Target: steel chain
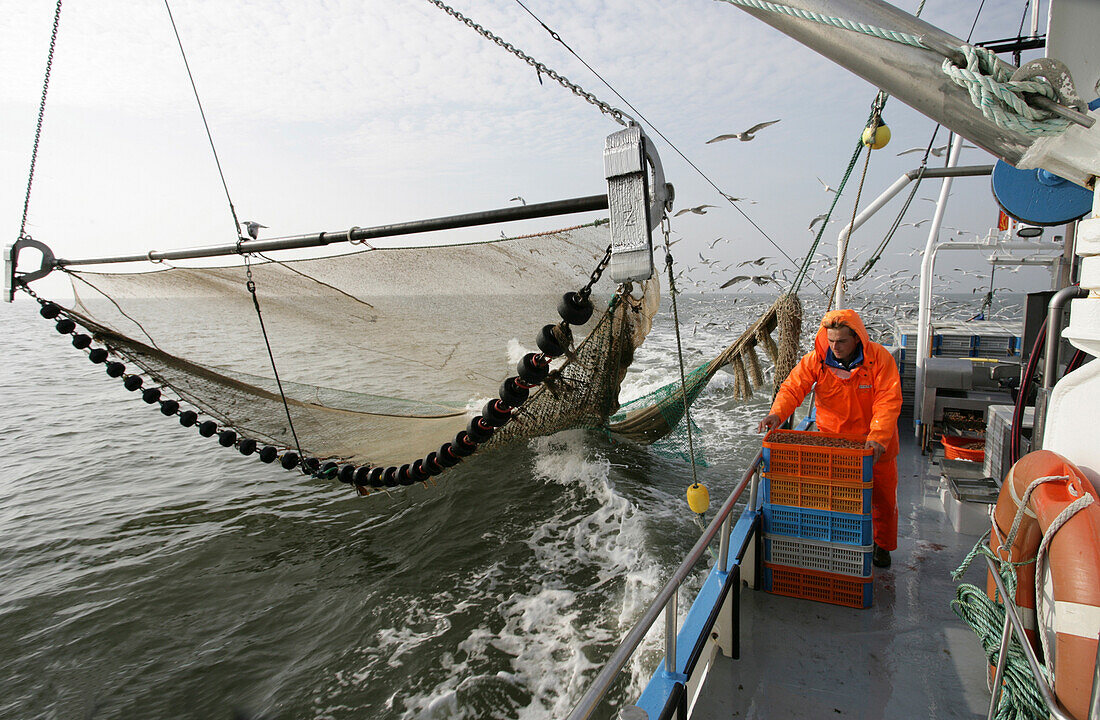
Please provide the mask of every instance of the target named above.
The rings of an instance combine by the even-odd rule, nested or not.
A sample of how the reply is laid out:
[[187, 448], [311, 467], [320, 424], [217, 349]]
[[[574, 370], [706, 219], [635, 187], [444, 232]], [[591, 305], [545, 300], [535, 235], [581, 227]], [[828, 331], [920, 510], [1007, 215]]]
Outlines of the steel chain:
[[591, 289], [599, 280], [610, 261], [612, 256], [612, 245], [609, 244], [602, 259], [593, 271], [590, 276], [589, 282], [577, 293], [583, 297], [588, 297], [591, 293]]
[[577, 96], [593, 105], [621, 125], [626, 126], [631, 125], [625, 118], [630, 117], [622, 111], [601, 100], [592, 93], [586, 91], [578, 85], [572, 82], [552, 69], [534, 59], [525, 53], [440, 0], [426, 0], [504, 49], [518, 57], [532, 67], [540, 76], [544, 74], [554, 80]]
[[25, 232], [28, 214], [31, 193], [44, 115], [49, 83], [55, 51], [60, 16], [62, 4], [62, 0], [58, 0], [55, 12], [40, 104], [37, 121], [27, 186], [19, 235], [19, 239], [29, 239]]

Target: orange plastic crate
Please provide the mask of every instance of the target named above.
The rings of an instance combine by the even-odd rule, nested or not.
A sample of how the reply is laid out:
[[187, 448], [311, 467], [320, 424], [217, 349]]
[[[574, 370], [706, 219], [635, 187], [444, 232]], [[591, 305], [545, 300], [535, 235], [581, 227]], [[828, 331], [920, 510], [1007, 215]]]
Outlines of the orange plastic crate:
[[[766, 472], [771, 476], [793, 477], [856, 483], [870, 481], [872, 476], [872, 451], [864, 447], [865, 437], [856, 435], [788, 430], [773, 430], [766, 435], [763, 442]], [[822, 443], [835, 442], [849, 447], [833, 447]]]
[[859, 578], [769, 563], [765, 563], [765, 591], [775, 594], [862, 609], [872, 607], [872, 578]]
[[764, 476], [766, 481], [764, 501], [771, 504], [849, 514], [863, 515], [871, 512], [872, 483], [840, 483], [831, 481], [775, 476], [769, 473]]

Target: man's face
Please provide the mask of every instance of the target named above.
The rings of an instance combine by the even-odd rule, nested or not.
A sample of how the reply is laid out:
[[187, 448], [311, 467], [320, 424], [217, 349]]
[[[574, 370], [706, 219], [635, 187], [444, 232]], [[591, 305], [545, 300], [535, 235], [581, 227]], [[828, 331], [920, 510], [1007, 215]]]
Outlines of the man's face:
[[852, 330], [849, 327], [827, 328], [827, 338], [829, 346], [835, 356], [838, 360], [846, 362], [854, 356], [858, 343], [858, 339]]

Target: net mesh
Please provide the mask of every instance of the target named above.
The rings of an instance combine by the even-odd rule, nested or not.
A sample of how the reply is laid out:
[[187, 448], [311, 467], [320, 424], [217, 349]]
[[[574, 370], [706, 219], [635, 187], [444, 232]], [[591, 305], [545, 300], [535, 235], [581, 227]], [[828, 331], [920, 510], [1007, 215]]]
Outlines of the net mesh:
[[[398, 466], [422, 458], [455, 439], [487, 401], [497, 397], [502, 380], [516, 374], [516, 362], [533, 350], [541, 327], [558, 322], [557, 305], [562, 293], [582, 286], [600, 264], [610, 239], [605, 222], [552, 232], [459, 245], [369, 249], [339, 256], [296, 260], [251, 256], [249, 277], [245, 267], [167, 267], [132, 273], [69, 272], [76, 298], [66, 312], [134, 373], [145, 375], [144, 388], [158, 387], [239, 436], [313, 457], [357, 465]], [[619, 408], [619, 388], [636, 351], [649, 332], [660, 301], [656, 278], [615, 288], [602, 279], [592, 285], [593, 318], [574, 332], [566, 354], [552, 362], [549, 376], [482, 447], [488, 448], [572, 428], [603, 429], [626, 439], [653, 445], [659, 453], [690, 460], [682, 429], [685, 401], [691, 406], [720, 367], [732, 365], [737, 396], [745, 400], [765, 379], [755, 347], [762, 346], [782, 380], [796, 360], [801, 311], [796, 296], [785, 295], [723, 352], [688, 375], [685, 389], [676, 381]], [[267, 349], [271, 347], [281, 390]], [[704, 464], [701, 443], [695, 461]], [[246, 282], [254, 281], [255, 302]]]
[[[294, 433], [307, 455], [357, 464], [398, 465], [422, 457], [454, 438], [487, 399], [495, 398], [502, 379], [515, 374], [516, 361], [534, 347], [541, 326], [559, 321], [555, 306], [563, 293], [581, 286], [601, 260], [609, 240], [606, 226], [599, 224], [542, 234], [473, 244], [370, 250], [332, 257], [287, 261], [259, 258], [251, 266], [261, 312], [293, 423], [292, 434], [242, 267], [176, 267], [136, 273], [70, 272], [76, 299], [70, 314], [118, 357], [218, 422], [247, 436], [283, 448], [295, 448]], [[576, 330], [577, 348], [555, 363], [555, 380], [540, 395], [571, 385], [587, 388], [584, 395], [554, 405], [541, 401], [500, 435], [513, 439], [549, 433], [565, 427], [599, 425], [614, 406], [623, 366], [648, 331], [652, 299], [610, 301], [615, 291], [605, 279], [592, 288], [596, 307], [610, 307]]]

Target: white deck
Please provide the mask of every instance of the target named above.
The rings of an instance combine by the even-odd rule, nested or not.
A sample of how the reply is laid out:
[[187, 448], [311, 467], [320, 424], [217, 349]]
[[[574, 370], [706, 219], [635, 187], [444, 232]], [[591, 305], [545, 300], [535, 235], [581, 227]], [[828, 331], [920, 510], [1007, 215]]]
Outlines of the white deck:
[[[917, 452], [911, 429], [903, 428], [899, 472], [899, 548], [892, 554], [893, 566], [883, 571], [875, 567], [873, 608], [859, 610], [778, 596], [744, 588], [741, 594], [741, 660], [717, 657], [692, 715], [693, 720], [788, 718], [984, 718], [989, 699], [985, 676], [986, 664], [975, 636], [950, 609], [955, 587], [950, 575], [976, 542], [977, 536], [956, 534], [947, 518], [938, 495], [939, 468]], [[984, 587], [984, 563], [975, 562], [966, 579]]]

